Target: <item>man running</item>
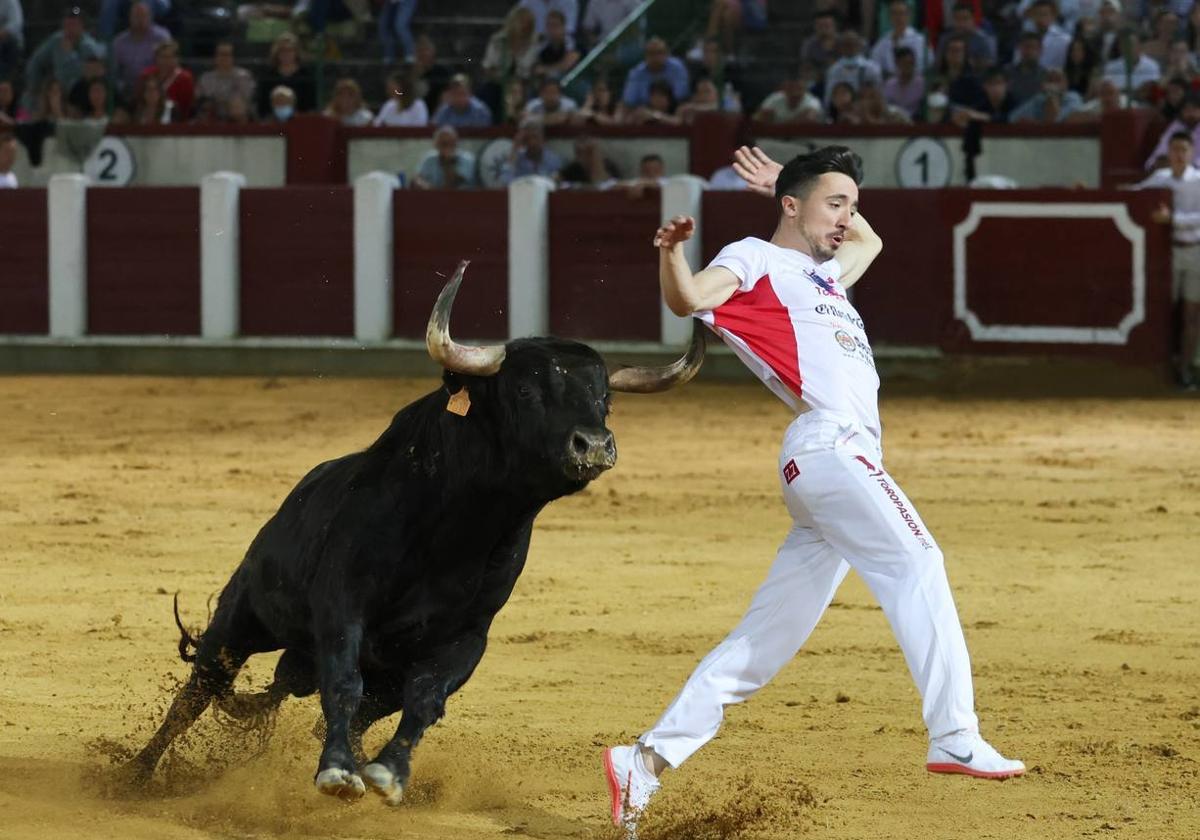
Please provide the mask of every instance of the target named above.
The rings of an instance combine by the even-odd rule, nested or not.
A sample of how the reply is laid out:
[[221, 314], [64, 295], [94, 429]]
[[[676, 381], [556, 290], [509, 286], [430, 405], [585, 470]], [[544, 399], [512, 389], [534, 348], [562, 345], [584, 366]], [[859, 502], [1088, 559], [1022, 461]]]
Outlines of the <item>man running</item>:
[[694, 219], [679, 215], [657, 230], [653, 244], [660, 249], [660, 282], [665, 302], [678, 315], [693, 315], [714, 330], [765, 385], [799, 415], [786, 429], [779, 464], [782, 495], [794, 522], [742, 621], [699, 665], [657, 723], [632, 745], [607, 748], [603, 757], [615, 822], [634, 836], [637, 818], [659, 786], [658, 777], [667, 767], [676, 768], [717, 733], [725, 706], [749, 698], [791, 660], [811, 633], [848, 571], [853, 567], [873, 591], [892, 627], [923, 700], [922, 714], [931, 739], [925, 767], [930, 771], [996, 779], [1022, 775], [1025, 764], [1003, 757], [979, 735], [968, 653], [938, 545], [882, 461], [877, 394], [879, 383], [864, 325], [845, 293], [882, 250], [882, 242], [857, 211], [862, 159], [847, 147], [831, 146], [795, 158], [782, 168], [757, 148], [738, 151], [734, 168], [756, 190], [775, 194], [781, 215], [770, 242], [751, 237], [726, 246], [707, 269], [693, 275], [680, 246], [693, 235]]

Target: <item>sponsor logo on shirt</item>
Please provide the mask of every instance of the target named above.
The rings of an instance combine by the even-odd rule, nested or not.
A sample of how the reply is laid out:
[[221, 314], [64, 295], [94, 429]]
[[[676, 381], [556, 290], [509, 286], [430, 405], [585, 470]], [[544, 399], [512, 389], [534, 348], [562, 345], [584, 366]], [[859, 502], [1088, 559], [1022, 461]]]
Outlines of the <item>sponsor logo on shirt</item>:
[[855, 340], [850, 334], [843, 330], [837, 330], [835, 333], [835, 338], [842, 349], [848, 352], [853, 352], [856, 348]]
[[838, 329], [833, 336], [839, 345], [848, 356], [855, 358], [875, 368], [872, 350], [867, 342], [854, 336], [844, 330]]
[[822, 303], [817, 305], [814, 310], [817, 314], [835, 317], [854, 325], [861, 330], [866, 328], [862, 319], [833, 304], [826, 304]]
[[846, 300], [845, 296], [836, 290], [831, 280], [822, 277], [813, 270], [807, 270], [802, 273], [818, 288], [820, 294]]

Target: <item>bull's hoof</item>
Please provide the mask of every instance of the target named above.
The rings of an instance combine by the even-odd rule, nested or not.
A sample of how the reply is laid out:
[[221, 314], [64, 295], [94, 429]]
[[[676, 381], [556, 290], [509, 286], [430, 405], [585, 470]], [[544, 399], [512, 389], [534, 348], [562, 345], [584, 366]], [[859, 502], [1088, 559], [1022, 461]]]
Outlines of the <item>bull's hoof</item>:
[[366, 792], [366, 787], [362, 779], [354, 772], [338, 768], [329, 768], [318, 773], [315, 782], [318, 791], [326, 795], [335, 796], [345, 800], [355, 801], [361, 798]]
[[395, 807], [401, 805], [403, 794], [403, 787], [393, 772], [381, 763], [371, 763], [364, 768], [362, 774], [366, 782], [375, 793], [382, 797], [386, 805]]

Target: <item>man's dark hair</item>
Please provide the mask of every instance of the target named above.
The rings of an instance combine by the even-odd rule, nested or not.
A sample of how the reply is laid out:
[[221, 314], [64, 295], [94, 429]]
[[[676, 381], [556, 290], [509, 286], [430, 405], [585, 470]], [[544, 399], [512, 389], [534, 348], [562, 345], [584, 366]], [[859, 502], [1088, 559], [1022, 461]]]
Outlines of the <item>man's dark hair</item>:
[[863, 177], [861, 157], [846, 146], [827, 146], [810, 153], [798, 155], [788, 162], [780, 172], [776, 182], [775, 195], [777, 201], [788, 195], [803, 200], [812, 189], [820, 176], [827, 173], [840, 173], [848, 176], [857, 184], [861, 183]]
[[1042, 37], [1035, 32], [1026, 30], [1022, 33], [1018, 40], [1020, 43], [1031, 42], [1036, 42], [1040, 48], [1042, 44]]
[[1194, 142], [1192, 136], [1189, 132], [1180, 130], [1172, 133], [1169, 138], [1168, 144], [1179, 141], [1185, 142], [1192, 146]]
[[915, 58], [915, 52], [909, 47], [902, 46], [896, 48], [894, 51], [894, 59], [898, 61], [903, 58]]
[[1007, 75], [1003, 68], [994, 65], [986, 71], [983, 77], [983, 82], [987, 82], [998, 78], [1007, 81]]
[[656, 153], [650, 153], [645, 155], [640, 159], [640, 163], [654, 162], [665, 163], [661, 155]]

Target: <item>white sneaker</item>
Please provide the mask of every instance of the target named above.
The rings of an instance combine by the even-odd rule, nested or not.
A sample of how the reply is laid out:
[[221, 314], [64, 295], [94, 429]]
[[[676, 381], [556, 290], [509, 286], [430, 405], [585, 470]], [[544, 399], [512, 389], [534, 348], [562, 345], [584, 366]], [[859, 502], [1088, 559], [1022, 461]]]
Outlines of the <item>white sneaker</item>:
[[1023, 775], [1026, 769], [1023, 762], [1004, 758], [977, 733], [957, 733], [932, 740], [928, 751], [926, 768], [929, 772], [959, 774], [988, 779], [1004, 779]]
[[636, 821], [652, 796], [660, 787], [658, 780], [645, 768], [637, 745], [608, 748], [604, 751], [603, 762], [610, 793], [613, 824], [619, 827], [624, 826], [629, 840], [636, 840]]

